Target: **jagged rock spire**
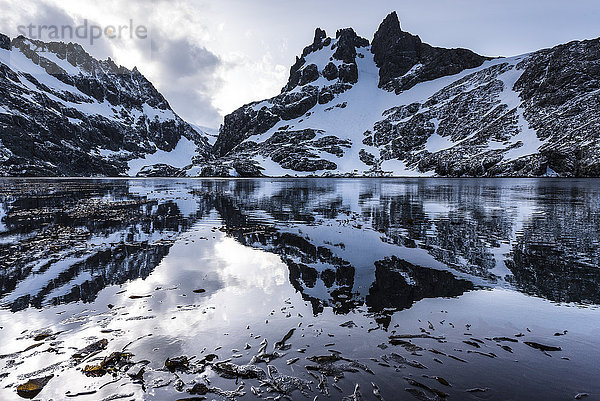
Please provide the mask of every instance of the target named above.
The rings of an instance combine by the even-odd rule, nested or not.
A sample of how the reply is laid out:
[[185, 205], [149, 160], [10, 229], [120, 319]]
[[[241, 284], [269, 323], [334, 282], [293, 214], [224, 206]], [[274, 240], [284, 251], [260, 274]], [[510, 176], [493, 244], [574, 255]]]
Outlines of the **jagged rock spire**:
[[[397, 92], [408, 89], [419, 82], [457, 73], [467, 68], [473, 68], [481, 65], [486, 58], [465, 49], [444, 49], [431, 46], [422, 42], [418, 36], [402, 31], [396, 12], [392, 12], [383, 20], [374, 36], [371, 48], [375, 62], [379, 68], [379, 87], [395, 90]], [[411, 76], [405, 76], [417, 63], [423, 66]]]
[[419, 62], [420, 51], [422, 43], [419, 37], [402, 31], [400, 25], [396, 12], [392, 12], [383, 20], [374, 36], [371, 49], [376, 63], [380, 68], [380, 84], [388, 82], [394, 77], [403, 75]]
[[385, 31], [391, 33], [397, 33], [402, 32], [400, 22], [396, 11], [394, 11], [389, 14], [385, 18], [380, 25], [378, 31]]
[[333, 57], [346, 63], [351, 63], [355, 62], [356, 54], [356, 48], [361, 47], [368, 46], [369, 44], [368, 40], [358, 36], [352, 28], [344, 28], [346, 29], [341, 29], [336, 32], [337, 47]]
[[318, 27], [315, 29], [315, 33], [313, 42], [313, 46], [317, 46], [323, 42], [323, 41], [327, 36], [326, 32], [322, 29]]

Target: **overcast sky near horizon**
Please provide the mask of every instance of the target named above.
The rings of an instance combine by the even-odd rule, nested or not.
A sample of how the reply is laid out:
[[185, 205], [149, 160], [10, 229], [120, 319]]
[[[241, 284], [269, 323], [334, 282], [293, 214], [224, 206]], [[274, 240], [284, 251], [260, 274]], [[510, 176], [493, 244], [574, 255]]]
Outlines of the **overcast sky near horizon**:
[[99, 39], [91, 46], [88, 39], [76, 39], [94, 56], [100, 58], [110, 57], [116, 62], [129, 68], [136, 66], [165, 96], [175, 111], [188, 121], [210, 127], [218, 127], [224, 115], [246, 103], [277, 95], [287, 80], [289, 68], [305, 46], [312, 42], [315, 27], [321, 27], [332, 37], [338, 28], [353, 27], [358, 34], [370, 40], [383, 18], [391, 11], [397, 11], [403, 30], [419, 35], [424, 42], [443, 47], [467, 47], [478, 53], [492, 56], [520, 54], [574, 40], [590, 39], [600, 37], [600, 2], [596, 0], [540, 0], [524, 1], [440, 0], [400, 1], [384, 0], [373, 2], [331, 0], [326, 2], [314, 0], [295, 1], [284, 0], [20, 0], [0, 0], [0, 32], [16, 37], [20, 25], [81, 25], [84, 19], [101, 27], [133, 24], [149, 27], [148, 38]]

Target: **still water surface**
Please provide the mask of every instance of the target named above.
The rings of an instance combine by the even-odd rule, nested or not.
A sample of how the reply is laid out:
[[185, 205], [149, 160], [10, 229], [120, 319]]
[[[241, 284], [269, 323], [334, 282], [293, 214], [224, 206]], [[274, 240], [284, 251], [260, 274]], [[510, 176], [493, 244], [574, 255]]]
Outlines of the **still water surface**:
[[577, 396], [600, 400], [600, 188], [598, 180], [305, 179], [257, 180], [15, 180], [0, 180], [0, 399], [81, 400], [270, 399], [340, 399], [346, 397], [393, 400], [569, 400]]

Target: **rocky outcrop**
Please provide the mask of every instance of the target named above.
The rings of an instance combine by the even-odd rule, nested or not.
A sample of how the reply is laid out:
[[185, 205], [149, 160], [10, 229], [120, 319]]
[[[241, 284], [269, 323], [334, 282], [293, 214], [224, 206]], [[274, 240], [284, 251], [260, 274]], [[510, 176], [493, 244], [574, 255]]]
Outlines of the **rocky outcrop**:
[[172, 166], [164, 163], [155, 164], [153, 165], [145, 166], [135, 175], [138, 177], [180, 177], [185, 176], [185, 170], [178, 168]]
[[357, 56], [356, 48], [365, 47], [369, 45], [369, 40], [359, 37], [352, 28], [346, 28], [337, 31], [336, 37], [335, 51], [332, 58], [342, 61], [347, 64], [354, 64]]
[[379, 87], [400, 92], [409, 89], [419, 83], [445, 76], [457, 74], [465, 69], [479, 67], [487, 58], [476, 54], [469, 50], [463, 49], [443, 49], [424, 44], [418, 36], [402, 31], [396, 12], [392, 12], [383, 21], [374, 36], [371, 49], [376, 63], [379, 68]]
[[524, 71], [514, 86], [523, 100], [524, 116], [540, 138], [547, 143], [540, 148], [538, 159], [542, 165], [546, 164], [561, 175], [595, 177], [600, 176], [600, 147], [596, 146], [600, 137], [600, 122], [597, 118], [600, 111], [600, 38], [595, 40], [577, 41], [534, 53], [518, 66]]
[[9, 37], [5, 35], [0, 33], [0, 49], [10, 50], [10, 39]]

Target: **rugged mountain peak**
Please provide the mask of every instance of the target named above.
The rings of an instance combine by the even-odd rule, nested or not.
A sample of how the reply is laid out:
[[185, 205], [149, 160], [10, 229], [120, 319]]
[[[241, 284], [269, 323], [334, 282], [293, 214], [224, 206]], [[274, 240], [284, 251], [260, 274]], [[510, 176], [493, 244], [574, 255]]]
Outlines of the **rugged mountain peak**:
[[306, 46], [303, 50], [302, 54], [300, 57], [303, 61], [308, 55], [312, 53], [322, 49], [327, 46], [329, 46], [331, 42], [331, 38], [328, 38], [326, 32], [320, 28], [316, 28], [315, 31], [313, 42], [311, 45]]
[[397, 15], [394, 11], [386, 17], [379, 27], [374, 36], [372, 43], [372, 51], [376, 63], [380, 70], [380, 87], [389, 82], [394, 78], [406, 74], [413, 66], [419, 62], [422, 42], [419, 37], [402, 31], [400, 25]]
[[11, 41], [9, 37], [5, 35], [0, 33], [0, 49], [10, 50], [11, 46]]
[[[368, 40], [357, 35], [355, 31], [351, 28], [341, 29], [337, 31], [335, 41], [328, 37], [325, 31], [316, 27], [313, 43], [303, 49], [302, 55], [296, 58], [296, 61], [290, 70], [290, 74], [287, 85], [282, 89], [282, 93], [289, 92], [299, 85], [305, 85], [315, 81], [320, 76], [318, 66], [314, 65], [305, 65], [309, 56], [314, 53], [322, 50], [331, 45], [331, 50], [335, 49], [330, 61], [337, 60], [344, 63], [341, 67], [342, 71], [340, 75], [338, 67], [331, 62], [326, 71], [322, 71], [329, 81], [339, 77], [342, 82], [349, 83], [355, 83], [358, 77], [358, 71], [356, 66], [357, 48], [365, 47], [369, 45]], [[323, 69], [326, 66], [319, 66]]]
[[469, 50], [463, 49], [446, 49], [433, 47], [422, 42], [419, 36], [402, 31], [396, 12], [392, 12], [383, 20], [374, 36], [371, 48], [376, 63], [379, 68], [379, 87], [394, 91], [398, 93], [408, 89], [420, 82], [458, 73], [463, 70], [480, 66], [487, 58], [478, 55]]
[[325, 31], [322, 29], [317, 27], [315, 31], [315, 37], [314, 35], [313, 45], [317, 46], [318, 45], [322, 43], [323, 41], [327, 36], [326, 31]]
[[324, 30], [320, 28], [316, 28], [314, 36], [313, 43], [305, 47], [300, 57], [297, 57], [295, 62], [290, 69], [290, 74], [287, 85], [282, 88], [282, 93], [290, 91], [300, 84], [301, 86], [307, 82], [302, 83], [302, 73], [300, 71], [306, 62], [306, 57], [313, 53], [318, 51], [331, 44], [331, 38], [329, 38]]
[[[243, 106], [225, 117], [213, 150], [219, 157], [230, 156], [241, 149], [235, 148], [251, 136], [260, 135], [272, 129], [280, 122], [294, 120], [313, 113], [310, 110], [316, 106], [330, 103], [339, 95], [345, 92], [358, 82], [359, 74], [357, 60], [368, 54], [366, 49], [357, 50], [368, 46], [370, 41], [357, 35], [352, 28], [341, 29], [337, 31], [335, 39], [329, 38], [324, 30], [317, 28], [312, 43], [304, 48], [302, 53], [291, 68], [288, 82], [279, 95], [265, 101], [251, 103]], [[323, 165], [331, 167], [335, 163], [319, 160], [315, 164], [311, 152], [306, 152], [296, 158], [286, 157], [282, 164], [293, 165], [306, 171], [316, 171]], [[310, 130], [288, 132], [282, 129], [276, 141], [282, 141], [287, 134], [289, 142], [311, 140], [306, 137], [317, 135]], [[317, 143], [318, 146], [334, 149], [335, 153], [343, 153], [337, 142], [347, 143], [331, 138]], [[237, 169], [237, 174], [243, 175], [247, 172]]]
[[376, 32], [375, 36], [384, 32], [393, 35], [397, 35], [401, 32], [401, 27], [399, 19], [396, 11], [392, 11], [391, 13], [386, 16], [380, 25], [377, 32]]
[[336, 32], [336, 50], [333, 56], [336, 59], [349, 64], [354, 63], [357, 55], [356, 48], [365, 47], [369, 45], [369, 41], [368, 40], [358, 36], [352, 28], [344, 28], [346, 29], [341, 29]]

